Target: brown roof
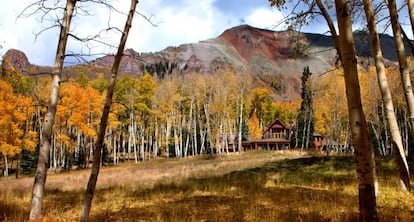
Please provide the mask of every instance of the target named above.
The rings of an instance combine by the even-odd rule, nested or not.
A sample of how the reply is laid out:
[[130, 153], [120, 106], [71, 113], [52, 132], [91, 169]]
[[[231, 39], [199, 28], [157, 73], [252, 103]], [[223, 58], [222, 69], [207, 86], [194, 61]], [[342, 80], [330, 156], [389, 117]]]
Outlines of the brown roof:
[[[289, 129], [285, 123], [278, 118], [272, 122], [263, 132], [262, 134], [264, 134], [270, 130], [272, 128], [280, 128]], [[275, 125], [279, 125], [280, 126], [275, 126]], [[274, 126], [276, 127], [273, 127]], [[281, 126], [283, 127], [280, 127]]]

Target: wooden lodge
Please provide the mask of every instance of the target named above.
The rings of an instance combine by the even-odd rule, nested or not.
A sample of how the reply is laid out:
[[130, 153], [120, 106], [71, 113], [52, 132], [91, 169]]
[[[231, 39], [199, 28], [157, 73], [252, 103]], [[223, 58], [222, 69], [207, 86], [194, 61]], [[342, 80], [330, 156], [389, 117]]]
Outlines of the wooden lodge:
[[[289, 127], [279, 119], [276, 119], [264, 130], [260, 139], [252, 139], [247, 141], [243, 141], [242, 146], [244, 150], [260, 149], [261, 150], [283, 150], [291, 148], [291, 131]], [[313, 133], [313, 140], [315, 150], [322, 151], [324, 143], [324, 136], [318, 133]]]
[[260, 139], [256, 139], [245, 141], [242, 144], [243, 150], [259, 149], [264, 150], [279, 150], [290, 149], [291, 138], [290, 137], [290, 128], [279, 119], [274, 120], [269, 126], [269, 127], [264, 130]]
[[[284, 122], [279, 119], [276, 119], [264, 130], [259, 138], [254, 139], [250, 138], [246, 141], [242, 141], [242, 150], [285, 150], [291, 148], [292, 136], [293, 132]], [[238, 151], [237, 146], [238, 135], [235, 133], [219, 133], [218, 136], [218, 147], [215, 152], [234, 152]], [[322, 134], [317, 133], [313, 133], [313, 141], [314, 149], [322, 152], [326, 142]]]

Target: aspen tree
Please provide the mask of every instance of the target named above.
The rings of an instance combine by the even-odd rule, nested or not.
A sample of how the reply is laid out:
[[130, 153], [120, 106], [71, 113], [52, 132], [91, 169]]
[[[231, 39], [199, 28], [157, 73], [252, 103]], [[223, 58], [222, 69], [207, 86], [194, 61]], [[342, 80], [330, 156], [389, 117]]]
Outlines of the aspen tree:
[[38, 220], [42, 215], [42, 210], [44, 193], [44, 189], [46, 181], [46, 177], [49, 164], [49, 153], [51, 145], [51, 140], [52, 132], [58, 99], [62, 71], [69, 31], [73, 13], [77, 2], [77, 0], [67, 0], [62, 21], [59, 23], [61, 28], [59, 37], [57, 50], [53, 70], [51, 87], [52, 89], [50, 94], [48, 108], [44, 120], [40, 140], [40, 148], [38, 160], [33, 187], [32, 196], [31, 207], [29, 219], [32, 220]]
[[376, 69], [377, 70], [378, 82], [385, 108], [386, 119], [391, 132], [392, 144], [394, 147], [394, 153], [398, 167], [401, 185], [401, 190], [410, 190], [410, 177], [408, 165], [405, 155], [404, 148], [403, 149], [402, 139], [394, 111], [394, 107], [390, 90], [388, 84], [385, 72], [384, 58], [383, 57], [378, 34], [376, 27], [376, 21], [372, 7], [372, 3], [371, 0], [364, 0], [364, 8], [368, 24], [370, 34], [371, 42], [371, 46], [373, 50]]
[[99, 128], [97, 138], [95, 145], [95, 152], [94, 160], [90, 176], [85, 193], [85, 197], [81, 214], [80, 221], [88, 221], [89, 217], [89, 213], [91, 208], [92, 200], [94, 194], [97, 181], [101, 164], [101, 153], [105, 135], [108, 119], [109, 114], [112, 103], [112, 99], [122, 57], [130, 29], [132, 25], [133, 18], [136, 12], [137, 0], [131, 0], [131, 4], [127, 18], [115, 58], [111, 71], [111, 77], [107, 92], [104, 106], [102, 114]]
[[378, 221], [376, 205], [375, 185], [376, 181], [374, 153], [363, 109], [362, 109], [360, 89], [358, 75], [356, 55], [352, 30], [351, 17], [351, 12], [349, 6], [345, 0], [335, 0], [336, 14], [338, 22], [342, 63], [343, 65], [347, 98], [350, 128], [352, 133], [352, 143], [354, 147], [357, 170], [359, 197], [359, 221]]

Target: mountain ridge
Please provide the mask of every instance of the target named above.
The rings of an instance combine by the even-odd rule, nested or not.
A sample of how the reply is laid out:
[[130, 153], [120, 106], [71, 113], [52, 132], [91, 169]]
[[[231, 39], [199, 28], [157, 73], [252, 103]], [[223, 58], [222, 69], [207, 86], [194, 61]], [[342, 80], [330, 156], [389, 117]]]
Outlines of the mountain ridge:
[[[162, 78], [172, 73], [201, 73], [206, 74], [216, 72], [221, 69], [232, 69], [237, 73], [250, 75], [260, 84], [274, 91], [274, 100], [292, 100], [300, 98], [301, 82], [301, 75], [304, 68], [309, 65], [311, 71], [315, 74], [325, 73], [333, 68], [336, 61], [336, 52], [331, 37], [326, 35], [298, 32], [294, 30], [276, 31], [257, 28], [247, 25], [241, 25], [226, 30], [217, 37], [193, 43], [184, 44], [174, 47], [170, 46], [158, 52], [148, 53], [139, 53], [132, 49], [126, 49], [121, 62], [120, 74], [129, 74], [140, 76], [143, 72], [148, 72], [157, 78]], [[115, 57], [109, 55], [101, 57], [89, 62], [64, 68], [69, 78], [76, 74], [78, 70], [85, 66], [91, 66], [109, 75], [108, 71]], [[368, 34], [363, 32], [354, 32], [355, 43], [360, 65], [371, 65], [370, 57], [372, 53], [368, 41]], [[39, 67], [31, 64], [25, 55], [16, 50], [6, 53], [3, 59], [17, 68], [24, 69]], [[381, 35], [381, 42], [387, 61], [396, 61], [396, 53], [391, 36]], [[95, 73], [84, 73], [93, 78]], [[51, 67], [41, 67], [40, 69], [49, 69]]]

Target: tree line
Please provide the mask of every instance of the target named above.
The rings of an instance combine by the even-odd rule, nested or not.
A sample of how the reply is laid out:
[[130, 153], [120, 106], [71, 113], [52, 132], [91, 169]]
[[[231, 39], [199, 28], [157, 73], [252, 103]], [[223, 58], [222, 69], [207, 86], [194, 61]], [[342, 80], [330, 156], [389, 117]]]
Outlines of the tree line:
[[[228, 68], [212, 74], [175, 74], [163, 79], [157, 78], [146, 73], [141, 76], [124, 75], [118, 79], [114, 92], [114, 103], [111, 109], [102, 154], [103, 164], [116, 164], [129, 161], [137, 162], [157, 158], [179, 158], [207, 154], [217, 154], [238, 151], [238, 149], [228, 149], [228, 144], [233, 144], [239, 149], [239, 133], [243, 141], [252, 138], [260, 138], [262, 130], [278, 117], [293, 129], [292, 147], [306, 149], [312, 147], [312, 133], [316, 132], [323, 135], [330, 150], [339, 150], [339, 145], [350, 147], [348, 120], [345, 104], [346, 98], [342, 72], [338, 70], [331, 74], [320, 77], [314, 77], [308, 68], [304, 68], [302, 99], [295, 101], [273, 101], [271, 89], [253, 85], [251, 75], [238, 74]], [[50, 170], [58, 171], [89, 167], [94, 155], [94, 148], [105, 95], [109, 81], [102, 72], [90, 80], [80, 68], [78, 75], [61, 84], [52, 138]], [[33, 173], [37, 153], [36, 145], [40, 138], [40, 132], [47, 101], [49, 78], [41, 77], [26, 77], [13, 67], [2, 72], [3, 95], [0, 102], [4, 104], [2, 112], [3, 122], [9, 124], [2, 128], [14, 133], [1, 139], [2, 143], [8, 145], [0, 149], [5, 166], [4, 175], [8, 174], [8, 162], [17, 161], [22, 165], [20, 171], [25, 174]], [[393, 149], [389, 130], [385, 124], [385, 110], [377, 88], [375, 70], [371, 68], [365, 72], [360, 72], [361, 87], [363, 92], [363, 103], [369, 114], [367, 118], [371, 133], [378, 155], [391, 155]], [[394, 92], [398, 109], [398, 118], [403, 134], [403, 140], [406, 147], [412, 143], [401, 89], [397, 81], [392, 87]], [[398, 78], [398, 71], [390, 66], [387, 70], [389, 80]], [[11, 142], [17, 136], [21, 139]], [[228, 138], [222, 135], [235, 135]]]

